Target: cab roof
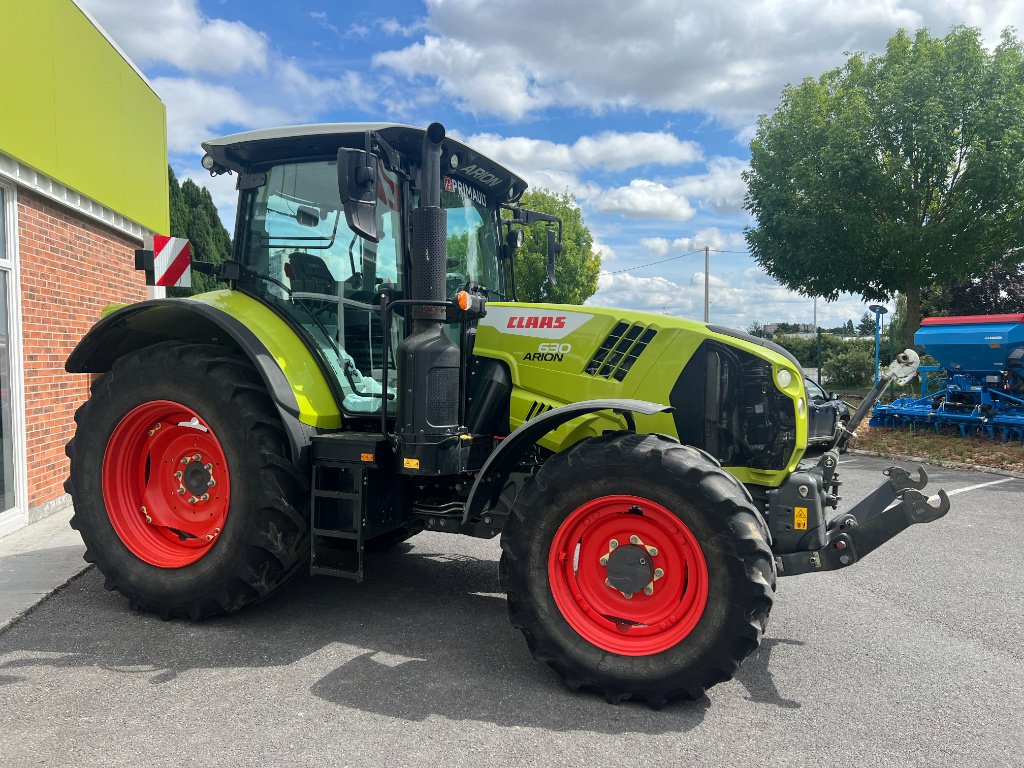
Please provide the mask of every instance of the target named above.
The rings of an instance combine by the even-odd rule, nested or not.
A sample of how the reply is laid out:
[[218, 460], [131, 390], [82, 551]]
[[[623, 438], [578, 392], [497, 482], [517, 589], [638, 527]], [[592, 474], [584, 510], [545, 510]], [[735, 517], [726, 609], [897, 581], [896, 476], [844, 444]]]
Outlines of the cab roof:
[[[255, 166], [279, 162], [334, 158], [341, 147], [364, 149], [366, 132], [374, 132], [403, 156], [410, 165], [418, 165], [425, 129], [393, 123], [329, 123], [278, 127], [238, 133], [202, 142], [202, 147], [216, 163], [237, 173], [243, 173]], [[470, 183], [502, 202], [518, 199], [528, 186], [526, 181], [506, 168], [453, 138], [447, 137], [443, 140], [442, 173]], [[458, 158], [456, 168], [451, 165], [453, 155]]]

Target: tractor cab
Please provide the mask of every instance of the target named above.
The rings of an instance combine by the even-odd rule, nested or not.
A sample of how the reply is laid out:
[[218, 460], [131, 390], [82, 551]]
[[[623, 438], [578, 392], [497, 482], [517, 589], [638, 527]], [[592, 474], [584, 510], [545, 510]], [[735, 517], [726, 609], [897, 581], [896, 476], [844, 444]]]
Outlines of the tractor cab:
[[[343, 411], [350, 416], [379, 414], [383, 402], [392, 415], [397, 405], [395, 349], [408, 332], [407, 311], [394, 312], [385, 338], [381, 310], [382, 291], [388, 302], [411, 297], [410, 213], [422, 203], [423, 129], [387, 124], [342, 124], [292, 127], [248, 132], [204, 142], [204, 165], [213, 173], [237, 173], [240, 193], [235, 233], [235, 257], [241, 267], [235, 287], [261, 300], [287, 319], [329, 371]], [[458, 142], [446, 138], [441, 159], [440, 206], [445, 212], [444, 298], [464, 289], [495, 299], [510, 298], [513, 284], [510, 238], [502, 238], [501, 208], [513, 205], [527, 187], [520, 177]], [[463, 343], [458, 325], [448, 325], [445, 330], [455, 345]], [[515, 215], [506, 221], [518, 222], [524, 217]], [[361, 163], [351, 172], [351, 159]]]

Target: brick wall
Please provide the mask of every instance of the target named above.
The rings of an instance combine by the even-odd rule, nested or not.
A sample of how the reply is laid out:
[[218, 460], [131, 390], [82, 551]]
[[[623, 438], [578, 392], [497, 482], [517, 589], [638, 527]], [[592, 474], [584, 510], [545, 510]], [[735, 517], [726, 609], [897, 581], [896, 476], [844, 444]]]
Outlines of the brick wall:
[[21, 188], [18, 193], [18, 240], [21, 289], [27, 448], [28, 505], [30, 509], [62, 495], [68, 469], [64, 446], [74, 433], [73, 413], [87, 396], [89, 376], [67, 374], [62, 366], [75, 345], [99, 318], [101, 308], [110, 303], [142, 301], [146, 294], [143, 272], [134, 271], [134, 249], [140, 246], [130, 238]]

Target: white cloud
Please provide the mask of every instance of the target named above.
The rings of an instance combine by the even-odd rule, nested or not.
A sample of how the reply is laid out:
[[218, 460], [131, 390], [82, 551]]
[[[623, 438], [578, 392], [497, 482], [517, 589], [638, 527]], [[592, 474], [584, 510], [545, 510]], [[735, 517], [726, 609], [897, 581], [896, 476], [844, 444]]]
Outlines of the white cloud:
[[605, 264], [617, 260], [617, 254], [613, 248], [595, 238], [592, 244], [592, 250], [601, 254], [602, 263]]
[[673, 248], [686, 252], [709, 247], [713, 250], [730, 251], [747, 251], [747, 246], [742, 232], [730, 232], [724, 233], [716, 227], [707, 227], [696, 232], [693, 236], [678, 238], [672, 242]]
[[268, 46], [266, 36], [241, 22], [207, 18], [200, 11], [197, 0], [162, 0], [156, 3], [133, 0], [78, 0], [79, 4], [98, 21], [139, 66], [151, 63], [167, 63], [187, 73], [203, 72], [228, 75], [247, 70], [264, 70], [268, 61]]
[[607, 131], [592, 135], [584, 135], [571, 145], [524, 137], [504, 137], [491, 133], [477, 134], [467, 138], [466, 143], [518, 172], [527, 172], [538, 169], [568, 171], [595, 169], [606, 171], [620, 171], [644, 165], [662, 165], [673, 166], [690, 164], [702, 160], [701, 146], [692, 141], [684, 141], [667, 132], [617, 132]]
[[706, 173], [688, 176], [682, 178], [673, 183], [673, 188], [690, 199], [699, 200], [703, 207], [709, 208], [719, 213], [740, 213], [743, 209], [743, 202], [747, 186], [740, 175], [749, 167], [749, 163], [734, 157], [717, 156], [708, 161]]
[[287, 114], [275, 108], [255, 105], [233, 88], [192, 79], [176, 78], [157, 78], [153, 83], [167, 106], [169, 151], [193, 153], [199, 152], [201, 141], [226, 132], [226, 128], [241, 129], [253, 126], [271, 126], [287, 122]]
[[668, 239], [660, 237], [646, 237], [639, 240], [639, 245], [652, 255], [657, 257], [661, 257], [667, 255], [672, 245]]
[[[712, 272], [710, 279], [710, 321], [744, 329], [754, 322], [792, 322], [811, 323], [813, 318], [813, 299], [788, 290], [771, 280], [749, 279], [749, 273], [720, 275]], [[703, 320], [704, 294], [703, 271], [696, 271], [685, 282], [662, 276], [638, 276], [628, 272], [614, 274], [603, 271], [599, 277], [599, 290], [587, 303], [591, 305], [616, 307], [678, 316], [696, 320]], [[836, 326], [851, 318], [855, 320], [864, 312], [864, 303], [857, 297], [845, 293], [837, 302], [818, 302], [818, 320], [823, 327]]]
[[551, 104], [602, 110], [636, 106], [647, 109], [705, 111], [735, 126], [747, 126], [757, 114], [771, 110], [784, 85], [839, 65], [848, 50], [880, 51], [896, 29], [929, 26], [936, 35], [963, 21], [980, 26], [989, 42], [995, 42], [1002, 26], [1019, 23], [1020, 5], [996, 0], [837, 0], [825, 4], [817, 0], [692, 0], [684, 5], [675, 0], [650, 0], [641, 4], [604, 0], [591, 0], [583, 14], [577, 4], [534, 0], [520, 0], [511, 24], [506, 3], [498, 0], [427, 0], [427, 25], [432, 32], [420, 42], [376, 56], [375, 63], [411, 78], [436, 82], [441, 91], [471, 113], [485, 112], [516, 120]]
[[602, 191], [588, 199], [589, 204], [601, 212], [619, 214], [627, 217], [676, 221], [686, 221], [696, 214], [687, 199], [660, 183], [644, 179], [633, 179], [628, 186], [614, 188]]

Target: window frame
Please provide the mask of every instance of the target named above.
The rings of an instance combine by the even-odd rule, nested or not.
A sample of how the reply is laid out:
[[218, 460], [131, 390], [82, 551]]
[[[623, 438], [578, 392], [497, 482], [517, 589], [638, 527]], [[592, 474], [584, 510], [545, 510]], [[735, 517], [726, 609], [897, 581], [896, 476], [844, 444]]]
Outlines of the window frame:
[[0, 537], [28, 524], [28, 500], [27, 461], [22, 325], [22, 312], [18, 226], [18, 198], [16, 185], [0, 179], [3, 200], [0, 206], [0, 216], [4, 217], [6, 239], [3, 256], [0, 260], [0, 270], [7, 272], [8, 284], [8, 321], [10, 360], [10, 386], [12, 427], [13, 433], [15, 493], [13, 507], [0, 510]]

